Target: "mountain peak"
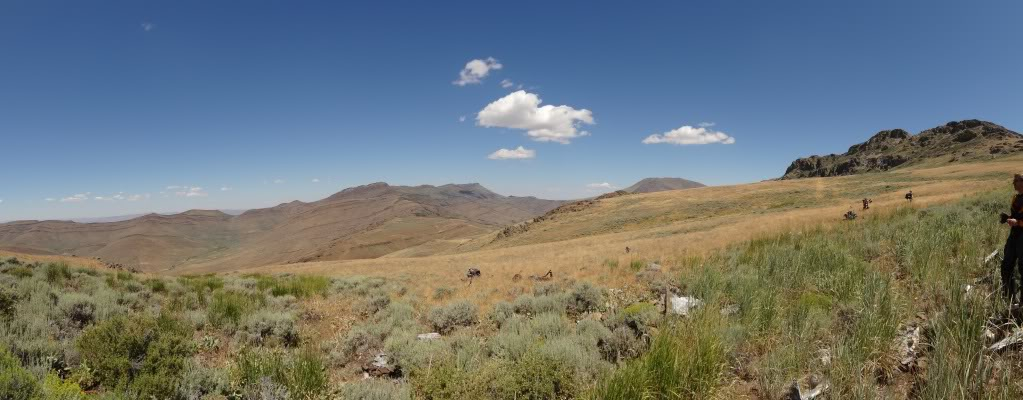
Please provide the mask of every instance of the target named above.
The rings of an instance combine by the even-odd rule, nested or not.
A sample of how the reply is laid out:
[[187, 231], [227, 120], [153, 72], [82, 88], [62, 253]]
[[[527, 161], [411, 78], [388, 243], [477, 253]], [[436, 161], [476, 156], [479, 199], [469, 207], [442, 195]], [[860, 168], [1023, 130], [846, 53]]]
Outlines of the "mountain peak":
[[652, 177], [643, 179], [628, 188], [624, 189], [625, 192], [636, 193], [647, 193], [671, 190], [685, 189], [702, 187], [707, 186], [701, 183], [681, 178], [667, 177]]

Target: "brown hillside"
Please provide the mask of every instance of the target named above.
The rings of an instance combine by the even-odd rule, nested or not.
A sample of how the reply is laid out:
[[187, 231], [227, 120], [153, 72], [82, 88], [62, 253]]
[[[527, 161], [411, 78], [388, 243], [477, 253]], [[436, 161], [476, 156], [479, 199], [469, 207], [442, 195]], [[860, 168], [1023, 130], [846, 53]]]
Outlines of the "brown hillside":
[[151, 214], [125, 221], [83, 224], [66, 221], [19, 221], [0, 225], [0, 248], [34, 253], [93, 257], [146, 271], [160, 271], [183, 265], [214, 265], [224, 269], [316, 260], [336, 260], [377, 257], [436, 239], [457, 239], [477, 235], [542, 214], [562, 203], [528, 197], [509, 197], [498, 195], [477, 184], [405, 187], [377, 183], [345, 190], [320, 201], [305, 203], [297, 201], [263, 209], [249, 210], [235, 217], [219, 211], [194, 210], [174, 215]]

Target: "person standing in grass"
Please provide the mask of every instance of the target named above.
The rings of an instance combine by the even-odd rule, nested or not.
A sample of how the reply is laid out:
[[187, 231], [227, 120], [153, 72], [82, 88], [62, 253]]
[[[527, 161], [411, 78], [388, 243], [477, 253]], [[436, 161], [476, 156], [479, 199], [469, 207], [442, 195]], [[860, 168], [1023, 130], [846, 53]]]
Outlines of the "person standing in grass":
[[1015, 275], [1016, 266], [1020, 265], [1020, 280], [1023, 281], [1023, 264], [1021, 258], [1023, 254], [1023, 173], [1016, 173], [1013, 179], [1013, 185], [1016, 192], [1012, 200], [1010, 218], [1005, 221], [1010, 227], [1010, 232], [1004, 250], [1004, 256], [1001, 266], [1002, 284], [1005, 297], [1011, 302], [1020, 300], [1019, 298], [1013, 299], [1013, 297], [1018, 295], [1017, 291], [1018, 287]]

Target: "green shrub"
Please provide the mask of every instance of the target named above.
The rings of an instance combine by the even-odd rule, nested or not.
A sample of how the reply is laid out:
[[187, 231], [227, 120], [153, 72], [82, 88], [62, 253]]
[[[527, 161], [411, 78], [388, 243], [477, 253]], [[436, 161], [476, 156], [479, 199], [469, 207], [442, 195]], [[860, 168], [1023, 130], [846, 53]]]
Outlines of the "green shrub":
[[291, 354], [278, 350], [246, 350], [237, 356], [235, 372], [237, 378], [247, 393], [256, 392], [269, 387], [277, 387], [285, 389], [287, 394], [291, 398], [314, 398], [325, 391], [328, 383], [323, 362], [316, 353], [310, 350], [303, 350]]
[[234, 291], [215, 291], [213, 295], [207, 310], [209, 322], [217, 327], [237, 327], [243, 317], [255, 309], [260, 307], [265, 304], [265, 298], [257, 294], [247, 294]]
[[0, 288], [0, 321], [8, 320], [13, 317], [16, 310], [16, 306], [19, 299], [17, 294], [10, 291], [4, 288]]
[[97, 382], [107, 389], [133, 390], [143, 397], [153, 396], [160, 398], [171, 396], [175, 391], [187, 361], [193, 350], [190, 342], [191, 332], [183, 323], [166, 316], [154, 317], [143, 315], [115, 317], [85, 330], [78, 340], [77, 346], [84, 364], [89, 365]]
[[330, 288], [332, 282], [327, 278], [318, 276], [296, 275], [278, 277], [263, 275], [249, 275], [257, 280], [257, 288], [261, 290], [265, 290], [269, 289], [273, 296], [280, 296], [289, 295], [299, 298], [306, 298], [315, 295], [325, 296]]
[[515, 314], [515, 307], [510, 303], [502, 301], [494, 305], [494, 306], [489, 314], [489, 319], [499, 328], [510, 318]]
[[440, 306], [433, 308], [429, 314], [428, 319], [434, 328], [441, 333], [448, 333], [460, 326], [469, 326], [476, 323], [478, 315], [478, 308], [470, 302], [462, 300], [445, 306]]
[[446, 287], [439, 287], [434, 290], [433, 299], [436, 300], [444, 300], [449, 298], [453, 295], [455, 291], [453, 288], [444, 286]]
[[58, 376], [51, 372], [46, 375], [39, 390], [41, 399], [50, 400], [81, 400], [86, 398], [85, 394], [77, 384], [69, 380], [63, 380]]
[[632, 260], [629, 265], [632, 270], [638, 272], [644, 269], [647, 263], [643, 260]]
[[26, 266], [19, 266], [21, 265], [4, 270], [3, 272], [10, 275], [14, 276], [18, 278], [27, 278], [33, 276], [33, 272], [32, 269]]
[[47, 283], [58, 284], [66, 280], [71, 278], [71, 269], [66, 263], [61, 262], [57, 263], [50, 263], [46, 265], [44, 270]]
[[182, 399], [199, 399], [208, 398], [205, 396], [222, 395], [227, 394], [229, 387], [229, 377], [227, 373], [221, 369], [215, 368], [208, 368], [202, 365], [195, 358], [191, 362], [187, 363], [181, 377], [177, 390], [177, 396]]
[[34, 400], [40, 390], [36, 378], [21, 366], [19, 360], [12, 355], [5, 346], [0, 346], [0, 398], [7, 400]]
[[157, 278], [152, 279], [148, 279], [143, 282], [143, 284], [150, 289], [153, 293], [167, 293], [167, 285], [164, 280]]
[[567, 297], [563, 294], [536, 296], [526, 294], [518, 297], [514, 302], [514, 308], [516, 313], [528, 315], [536, 315], [546, 313], [556, 313], [561, 314], [565, 313], [568, 306], [567, 301]]

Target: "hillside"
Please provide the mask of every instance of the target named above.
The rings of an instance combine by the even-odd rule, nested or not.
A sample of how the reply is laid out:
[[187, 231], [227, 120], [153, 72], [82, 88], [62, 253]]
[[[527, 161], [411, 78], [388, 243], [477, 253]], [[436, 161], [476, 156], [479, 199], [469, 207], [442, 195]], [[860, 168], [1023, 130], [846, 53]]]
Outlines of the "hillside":
[[837, 176], [880, 171], [920, 164], [929, 161], [944, 163], [952, 163], [982, 160], [1023, 151], [1023, 135], [990, 122], [975, 120], [964, 120], [929, 129], [913, 135], [902, 129], [880, 131], [865, 142], [851, 146], [846, 153], [821, 156], [816, 155], [795, 160], [786, 170], [782, 179]]
[[680, 178], [672, 178], [667, 177], [663, 178], [646, 178], [623, 190], [630, 193], [648, 193], [671, 190], [687, 189], [691, 188], [706, 187], [701, 183]]
[[219, 211], [194, 210], [174, 215], [151, 214], [123, 221], [85, 224], [66, 221], [17, 221], [0, 225], [0, 248], [36, 254], [76, 255], [151, 271], [163, 270], [184, 264], [216, 265], [225, 269], [301, 261], [373, 258], [435, 239], [453, 239], [473, 236], [544, 213], [562, 203], [528, 197], [509, 197], [498, 195], [477, 184], [405, 187], [377, 183], [348, 189], [316, 202], [305, 203], [297, 201], [263, 209], [250, 210], [235, 216]]

